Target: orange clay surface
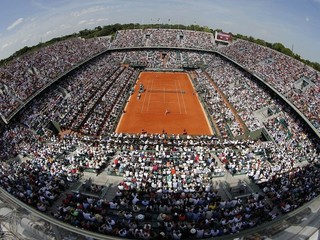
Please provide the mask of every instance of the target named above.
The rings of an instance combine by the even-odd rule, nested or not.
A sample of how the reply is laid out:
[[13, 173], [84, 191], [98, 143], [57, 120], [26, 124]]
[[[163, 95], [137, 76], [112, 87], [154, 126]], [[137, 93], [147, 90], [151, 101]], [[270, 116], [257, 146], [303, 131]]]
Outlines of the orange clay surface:
[[[212, 130], [208, 123], [206, 116], [196, 94], [194, 94], [194, 89], [188, 75], [185, 73], [159, 72], [142, 72], [137, 80], [133, 94], [131, 95], [122, 115], [116, 130], [119, 133], [140, 133], [144, 132], [151, 133], [163, 133], [163, 131], [169, 134], [183, 134], [185, 130], [187, 134], [196, 135], [212, 135]], [[145, 90], [138, 100], [139, 88], [141, 82]]]

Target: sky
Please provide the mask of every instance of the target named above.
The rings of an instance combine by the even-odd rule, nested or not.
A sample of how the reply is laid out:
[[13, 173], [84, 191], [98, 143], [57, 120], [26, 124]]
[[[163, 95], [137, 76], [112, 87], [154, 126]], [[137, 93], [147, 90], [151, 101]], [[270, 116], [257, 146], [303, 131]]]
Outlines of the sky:
[[221, 29], [226, 32], [237, 33], [262, 39], [270, 43], [280, 42], [305, 59], [320, 63], [320, 0], [1, 0], [0, 17], [0, 60], [7, 57], [25, 46], [32, 46], [51, 39], [80, 31], [84, 29], [92, 29], [96, 27], [117, 23], [138, 23], [142, 24], [155, 23], [164, 23], [207, 26], [213, 29]]

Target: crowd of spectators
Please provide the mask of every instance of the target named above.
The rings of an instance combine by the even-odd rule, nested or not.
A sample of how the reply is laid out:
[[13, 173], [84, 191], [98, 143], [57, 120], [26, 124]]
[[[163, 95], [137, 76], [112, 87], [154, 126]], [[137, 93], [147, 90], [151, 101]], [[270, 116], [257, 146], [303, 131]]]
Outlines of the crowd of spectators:
[[[89, 65], [84, 67], [77, 73], [59, 86], [66, 91], [65, 97], [62, 91], [55, 89], [52, 96], [46, 95], [47, 101], [38, 100], [30, 110], [26, 110], [22, 118], [22, 123], [32, 128], [38, 126], [38, 128], [33, 130], [39, 131], [39, 122], [43, 122], [42, 128], [47, 124], [50, 119], [56, 121], [61, 122], [64, 128], [71, 129], [82, 132], [83, 134], [96, 135], [104, 134], [110, 132], [110, 124], [118, 115], [123, 106], [120, 104], [115, 104], [121, 90], [129, 91], [129, 85], [125, 88], [120, 88], [126, 82], [120, 79], [126, 79], [128, 69], [118, 66], [119, 62], [134, 58], [136, 51], [114, 52], [103, 57]], [[314, 153], [313, 146], [300, 126], [296, 124], [296, 118], [289, 121], [288, 127], [298, 133], [290, 134], [290, 142], [283, 138], [278, 141], [279, 136], [282, 131], [281, 127], [275, 129], [274, 126], [283, 126], [274, 124], [275, 119], [269, 119], [270, 125], [268, 122], [262, 123], [255, 118], [253, 112], [258, 109], [270, 105], [278, 105], [283, 108], [253, 82], [250, 77], [231, 65], [214, 55], [204, 54], [187, 53], [178, 51], [172, 51], [167, 54], [189, 58], [198, 59], [198, 61], [205, 62], [208, 67], [206, 69], [222, 91], [235, 108], [250, 130], [254, 130], [261, 127], [265, 127], [278, 144], [282, 145], [282, 149], [296, 149], [297, 143], [300, 147], [299, 161], [308, 153]], [[234, 136], [244, 133], [243, 132], [229, 108], [222, 103], [221, 97], [212, 86], [206, 74], [199, 70], [195, 79], [197, 90], [204, 98], [210, 114], [215, 118], [223, 137], [228, 138], [226, 130], [230, 130]], [[228, 168], [232, 172], [245, 172], [247, 168], [243, 164], [240, 168], [238, 163], [237, 167], [229, 161], [230, 166]], [[99, 111], [103, 103], [109, 105], [104, 105], [103, 109], [107, 107], [114, 110], [115, 117], [108, 120], [108, 113], [104, 111]], [[146, 52], [151, 65], [155, 58], [152, 57], [161, 55], [161, 52]], [[110, 90], [117, 89], [115, 94], [107, 94], [106, 89]], [[98, 124], [97, 121], [105, 121], [107, 118], [106, 124]], [[109, 76], [109, 82], [105, 80], [105, 76]], [[118, 78], [119, 81], [113, 81]], [[142, 56], [143, 52], [138, 55]], [[286, 118], [290, 118], [288, 114]]]
[[213, 86], [212, 84], [205, 74], [200, 70], [199, 70], [195, 79], [194, 80], [195, 84], [198, 93], [205, 103], [209, 112], [210, 116], [213, 118], [217, 125], [221, 136], [225, 138], [235, 137], [244, 133], [243, 129], [240, 126], [230, 108], [227, 106], [222, 97]]
[[[69, 184], [77, 179], [83, 169], [90, 168], [98, 171], [109, 162], [108, 172], [123, 177], [123, 181], [118, 186], [119, 190], [112, 201], [85, 197], [78, 194], [69, 195], [57, 211], [50, 210], [55, 217], [71, 224], [85, 229], [118, 236], [140, 238], [144, 233], [147, 240], [154, 236], [150, 232], [173, 239], [184, 239], [189, 234], [200, 238], [225, 234], [235, 233], [274, 218], [270, 207], [262, 196], [254, 195], [241, 199], [224, 200], [217, 193], [213, 177], [220, 176], [224, 171], [219, 163], [225, 164], [227, 170], [235, 169], [240, 173], [244, 168], [249, 174], [260, 171], [259, 178], [254, 178], [258, 182], [264, 183], [263, 190], [270, 198], [274, 187], [279, 186], [279, 182], [270, 181], [280, 175], [298, 169], [294, 161], [280, 161], [282, 157], [286, 157], [286, 152], [279, 152], [284, 149], [271, 142], [221, 140], [211, 136], [188, 136], [183, 138], [177, 135], [156, 134], [158, 135], [142, 134], [131, 135], [114, 133], [104, 137], [92, 137], [75, 134], [66, 135], [61, 140], [53, 136], [45, 141], [41, 139], [31, 139], [28, 148], [23, 145], [20, 153], [28, 156], [28, 160], [21, 162], [2, 162], [0, 180], [1, 186], [18, 198], [41, 211], [46, 211]], [[299, 206], [317, 195], [317, 191], [311, 194], [312, 190], [316, 189], [318, 178], [309, 177], [308, 181], [312, 187], [309, 196], [299, 195]], [[317, 176], [318, 167], [311, 167], [302, 171], [309, 172], [309, 176]], [[277, 206], [282, 206], [286, 196], [273, 203]], [[275, 158], [269, 161], [263, 154], [266, 150], [271, 152], [267, 155]], [[314, 161], [320, 161], [315, 153], [310, 154]], [[269, 172], [269, 179], [259, 180]], [[21, 131], [21, 135], [31, 135], [26, 131]], [[147, 231], [143, 226], [149, 226]], [[114, 156], [111, 161], [109, 156]], [[175, 238], [176, 233], [180, 237]]]
[[175, 47], [184, 48], [207, 49], [214, 49], [215, 43], [213, 34], [204, 32], [186, 30], [172, 29], [129, 29], [127, 30], [122, 30], [117, 32], [115, 40], [111, 43], [111, 48], [117, 48], [140, 47]]
[[184, 67], [193, 66], [198, 66], [196, 67], [207, 65], [212, 62], [214, 58], [212, 54], [182, 50], [152, 50], [146, 49], [142, 51], [140, 50], [114, 51], [112, 52], [113, 58], [120, 62], [136, 65], [142, 65], [148, 68], [165, 69], [180, 69]]
[[[82, 168], [91, 168], [98, 170], [107, 163], [107, 156], [119, 152], [108, 170], [123, 175], [124, 179], [119, 185], [119, 191], [113, 201], [104, 203], [102, 209], [74, 207], [74, 201], [64, 201], [64, 205], [52, 214], [62, 220], [89, 230], [94, 230], [98, 228], [100, 232], [119, 235], [122, 228], [129, 232], [132, 221], [124, 222], [122, 218], [124, 211], [129, 217], [125, 220], [133, 220], [133, 216], [139, 226], [150, 223], [155, 219], [149, 232], [153, 232], [171, 237], [176, 233], [180, 232], [180, 237], [197, 233], [201, 239], [206, 231], [206, 236], [213, 236], [236, 232], [251, 227], [267, 219], [261, 217], [261, 211], [267, 211], [269, 207], [265, 208], [263, 199], [252, 199], [225, 201], [218, 196], [213, 184], [212, 177], [220, 175], [222, 170], [217, 163], [218, 159], [214, 157], [217, 151], [229, 146], [248, 147], [255, 142], [222, 141], [212, 137], [189, 137], [185, 140], [177, 136], [154, 135], [133, 135], [113, 134], [104, 138], [86, 138], [75, 135], [68, 135], [62, 140], [52, 137], [46, 141], [30, 141], [32, 147], [23, 153], [29, 157], [27, 161], [4, 162], [1, 169], [1, 186], [16, 197], [41, 211], [45, 212], [67, 187], [69, 183], [77, 179]], [[95, 206], [94, 202], [86, 197], [85, 201], [78, 199], [75, 206], [86, 205]], [[116, 226], [106, 226], [109, 219], [117, 222]], [[100, 221], [96, 214], [100, 214], [105, 221]], [[176, 215], [181, 215], [184, 220], [180, 221]], [[172, 228], [166, 229], [168, 223], [172, 224]], [[132, 233], [134, 238], [141, 236]], [[180, 224], [186, 225], [182, 230]], [[113, 230], [105, 231], [106, 227]], [[171, 204], [177, 207], [170, 208]], [[103, 203], [101, 198], [98, 202]], [[235, 217], [239, 220], [234, 222]]]
[[[116, 118], [122, 111], [125, 102], [127, 98], [125, 96], [129, 94], [136, 79], [139, 72], [134, 70], [130, 68], [124, 68], [118, 76], [114, 74], [111, 78], [112, 85], [105, 89], [98, 89], [104, 93], [100, 97], [100, 98], [91, 109], [88, 117], [82, 125], [79, 131], [86, 135], [98, 135], [107, 133], [113, 130]], [[99, 96], [99, 91], [95, 94]]]
[[[94, 116], [93, 112], [102, 104], [109, 105], [104, 108], [110, 108], [109, 116], [117, 101], [124, 101], [116, 97], [123, 88], [111, 95], [107, 93], [119, 85], [130, 84], [126, 76], [133, 71], [122, 66], [108, 54], [84, 66], [74, 74], [69, 76], [61, 82], [58, 87], [54, 87], [50, 94], [45, 94], [46, 102], [41, 98], [35, 99], [32, 107], [25, 109], [21, 117], [21, 122], [30, 127], [36, 130], [47, 125], [51, 121], [59, 122], [62, 128], [66, 129], [81, 130], [86, 131], [86, 124], [91, 124], [86, 122], [91, 120], [90, 115]], [[100, 126], [95, 131], [92, 124], [92, 133], [99, 130]], [[102, 129], [107, 123], [106, 121], [101, 126]], [[103, 119], [107, 121], [107, 117]]]
[[[264, 80], [269, 83], [296, 105], [301, 112], [309, 119], [318, 130], [320, 129], [320, 119], [319, 115], [320, 107], [320, 99], [319, 95], [320, 89], [320, 74], [315, 70], [307, 66], [301, 62], [283, 54], [263, 46], [258, 45], [254, 43], [242, 40], [239, 40], [234, 43], [219, 50], [221, 52], [248, 69]], [[297, 87], [295, 83], [299, 80], [304, 78], [311, 80], [312, 84], [309, 83], [305, 89]]]
[[[252, 80], [250, 76], [227, 62], [223, 63], [218, 58], [216, 63], [214, 63], [214, 68], [209, 66], [206, 70], [210, 75], [212, 79], [219, 87], [235, 109], [250, 131], [263, 128], [266, 129], [277, 145], [277, 149], [273, 149], [270, 158], [273, 160], [274, 169], [266, 164], [266, 169], [271, 169], [271, 172], [267, 170], [260, 172], [259, 168], [246, 168], [246, 164], [241, 163], [242, 156], [235, 157], [238, 153], [231, 152], [236, 162], [230, 164], [229, 160], [227, 168], [233, 172], [246, 172], [250, 169], [250, 175], [254, 176], [256, 181], [270, 180], [276, 170], [282, 169], [280, 171], [288, 171], [299, 162], [306, 160], [313, 162], [317, 161], [318, 156], [317, 151], [317, 146], [304, 129], [303, 124], [298, 118], [294, 117], [294, 114], [282, 103], [270, 95], [266, 90], [261, 88], [256, 82]], [[278, 110], [276, 113], [259, 120], [253, 112], [270, 106]], [[266, 149], [273, 148], [273, 144], [264, 148]], [[207, 79], [207, 89], [210, 84]], [[201, 74], [205, 78], [206, 74]]]
[[66, 189], [71, 172], [67, 170], [70, 166], [66, 159], [58, 160], [57, 155], [67, 150], [66, 145], [52, 144], [47, 144], [45, 145], [43, 140], [30, 137], [27, 136], [32, 134], [31, 132], [26, 130], [22, 127], [17, 127], [12, 130], [19, 131], [19, 134], [25, 143], [17, 143], [17, 147], [21, 148], [18, 153], [22, 155], [27, 154], [32, 154], [32, 158], [28, 158], [24, 162], [17, 159], [2, 161], [1, 167], [0, 180], [1, 187], [20, 200], [37, 209], [44, 212], [50, 207], [61, 193]]
[[301, 206], [305, 203], [311, 200], [320, 194], [320, 189], [319, 185], [320, 181], [320, 169], [313, 164], [307, 166], [303, 168], [298, 167], [286, 172], [276, 174], [271, 181], [264, 182], [260, 184], [260, 188], [264, 190], [263, 191], [272, 201], [278, 205], [283, 213], [289, 212]]
[[[183, 48], [193, 48], [210, 49], [214, 46], [213, 35], [209, 33], [202, 32], [171, 29], [133, 29], [129, 30], [118, 31], [115, 39], [111, 44], [109, 38], [95, 39], [90, 39], [86, 40], [77, 38], [59, 42], [17, 59], [8, 64], [1, 69], [1, 77], [3, 80], [1, 84], [0, 98], [4, 104], [0, 106], [3, 118], [9, 117], [11, 113], [29, 97], [39, 89], [52, 81], [56, 76], [92, 55], [109, 47], [113, 48], [134, 47], [171, 46]], [[221, 52], [231, 57], [259, 76], [273, 84], [277, 89], [295, 103], [315, 126], [319, 129], [319, 116], [316, 114], [319, 110], [318, 96], [319, 92], [319, 74], [303, 64], [284, 55], [261, 46], [245, 41], [240, 40], [220, 50]], [[164, 55], [152, 51], [145, 56], [136, 57], [140, 51], [136, 51], [134, 55], [134, 60], [139, 61], [148, 61], [151, 57], [150, 67], [158, 68], [163, 66], [169, 68], [180, 67], [195, 62], [193, 58], [190, 59], [182, 53], [172, 53]], [[303, 77], [311, 79], [315, 84], [306, 88], [302, 91], [297, 90], [293, 82]], [[159, 61], [154, 61], [154, 54]], [[247, 118], [251, 115], [247, 113]], [[202, 54], [194, 54], [198, 56]], [[11, 81], [14, 77], [15, 81]]]
[[35, 134], [33, 130], [25, 127], [17, 125], [18, 126], [10, 127], [6, 127], [1, 134], [0, 143], [1, 150], [0, 155], [0, 161], [4, 161], [24, 152], [24, 149], [28, 150], [33, 148], [32, 142], [37, 142], [41, 139], [39, 135]]
[[[147, 67], [160, 67], [166, 65], [164, 60], [160, 58], [163, 52], [159, 51], [113, 51], [115, 52], [105, 54], [87, 64], [80, 67], [78, 71], [66, 77], [60, 82], [58, 86], [53, 86], [51, 91], [45, 93], [45, 102], [42, 97], [33, 100], [32, 107], [24, 109], [23, 113], [20, 118], [21, 122], [38, 132], [43, 131], [51, 121], [60, 123], [62, 129], [69, 129], [80, 132], [87, 135], [102, 135], [112, 130], [117, 118], [121, 113], [125, 98], [125, 94], [129, 94], [139, 71], [129, 68], [124, 65], [128, 62], [135, 62], [142, 59], [147, 59]], [[174, 68], [181, 68], [183, 64], [190, 62], [200, 62], [206, 65], [213, 61], [214, 56], [207, 54], [197, 54], [193, 52], [189, 53], [184, 51], [173, 51], [165, 53], [169, 56], [167, 63], [167, 67]], [[230, 110], [226, 108], [225, 109], [230, 115]], [[180, 56], [180, 61], [175, 57]]]
[[[143, 239], [167, 239], [204, 238], [236, 233], [276, 217], [266, 198], [285, 213], [291, 211], [319, 195], [319, 141], [311, 137], [301, 122], [284, 104], [273, 97], [243, 71], [217, 55], [188, 50], [128, 50], [108, 52], [85, 64], [37, 98], [21, 112], [18, 119], [1, 130], [0, 139], [1, 154], [0, 185], [15, 197], [41, 211], [46, 212], [50, 211], [54, 217], [78, 227], [116, 236]], [[126, 63], [143, 63], [150, 68], [178, 68], [195, 63], [203, 68], [192, 73], [195, 88], [220, 130], [223, 137], [156, 134], [125, 134], [112, 132], [116, 120], [122, 112], [126, 99], [124, 95], [129, 94], [139, 73]], [[32, 63], [27, 61], [23, 64], [22, 60], [30, 55], [25, 56], [4, 67], [1, 73], [5, 81], [1, 83], [0, 98], [11, 102], [7, 109], [14, 109], [15, 104], [23, 102], [38, 88], [58, 75], [94, 52], [90, 47], [78, 51], [73, 49], [73, 42], [88, 40], [75, 39], [68, 47], [60, 43], [48, 47], [48, 54], [43, 50], [31, 54], [37, 54]], [[303, 75], [318, 80], [318, 76], [305, 67], [301, 73], [301, 66], [283, 56], [255, 45], [251, 53], [249, 43], [241, 41], [221, 50], [252, 70], [259, 72], [277, 87], [284, 83], [279, 89], [289, 97], [304, 95], [295, 91], [291, 81]], [[121, 30], [110, 47], [156, 46], [160, 43], [185, 48], [205, 48], [212, 45], [209, 34], [190, 31], [172, 30]], [[56, 210], [50, 208], [72, 182], [77, 181], [85, 168], [93, 169], [98, 173], [106, 167], [109, 174], [114, 174], [123, 178], [112, 201], [85, 196], [79, 193], [70, 194]], [[247, 174], [252, 181], [259, 184], [263, 194], [254, 193], [243, 198], [223, 199], [217, 192], [214, 178], [225, 175], [227, 171], [236, 174]], [[230, 140], [235, 136], [243, 135], [243, 130], [233, 113], [225, 103], [224, 97], [228, 100], [250, 131], [264, 128], [274, 141]], [[50, 121], [60, 122], [62, 129], [74, 130], [58, 139], [46, 128]], [[278, 109], [278, 113], [261, 120], [254, 115], [254, 111], [271, 106]], [[292, 67], [294, 71], [282, 78], [288, 69], [278, 67], [270, 71], [277, 61]], [[318, 88], [316, 84], [305, 91], [317, 99]], [[48, 70], [43, 62], [50, 56], [53, 71]], [[22, 72], [11, 76], [9, 72], [22, 64]], [[106, 44], [103, 40], [97, 45], [90, 43], [97, 53], [103, 49], [95, 47]], [[31, 80], [22, 83], [19, 79], [20, 74]], [[311, 109], [317, 109], [316, 100], [311, 99]], [[64, 50], [71, 54], [59, 59]], [[223, 97], [213, 85], [212, 80], [222, 92]], [[304, 112], [314, 122], [314, 115]], [[17, 78], [17, 82], [11, 81], [13, 76]], [[256, 52], [257, 58], [249, 57]], [[63, 60], [69, 63], [63, 66]]]
[[228, 100], [237, 111], [242, 120], [243, 120], [250, 131], [253, 131], [262, 127], [262, 125], [255, 117], [254, 112], [257, 110], [272, 104], [272, 99], [264, 90], [257, 86], [255, 82], [246, 74], [242, 71], [238, 69], [231, 64], [226, 62], [222, 62], [221, 59], [218, 59], [219, 64], [218, 67], [213, 68], [209, 66], [206, 70], [210, 75], [211, 77], [226, 96]]
[[216, 160], [207, 147], [198, 146], [197, 151], [188, 151], [188, 147], [165, 146], [157, 151], [142, 151], [138, 150], [124, 151], [115, 159], [111, 167], [122, 173], [124, 180], [120, 183], [115, 197], [109, 203], [102, 199], [94, 199], [78, 194], [69, 195], [58, 209], [54, 216], [73, 225], [82, 227], [86, 229], [116, 236], [143, 239], [173, 239], [204, 238], [236, 233], [244, 229], [250, 228], [273, 218], [271, 208], [266, 202], [263, 196], [257, 194], [253, 194], [243, 199], [224, 200], [218, 195], [212, 180], [212, 175], [216, 165]]
[[[19, 99], [12, 94], [10, 93], [12, 92], [10, 89], [7, 85], [0, 82], [0, 117], [6, 118], [5, 117], [10, 113], [19, 106], [21, 102], [18, 100]], [[1, 79], [3, 77], [3, 73], [2, 76], [0, 75]]]
[[1, 86], [2, 90], [0, 96], [0, 112], [5, 117], [9, 117], [12, 112], [21, 104], [31, 96], [38, 90], [53, 80], [60, 74], [70, 69], [75, 65], [100, 52], [108, 48], [110, 43], [108, 38], [99, 38], [89, 39], [74, 38], [63, 41], [61, 41], [29, 53], [17, 58], [5, 65], [0, 67]]

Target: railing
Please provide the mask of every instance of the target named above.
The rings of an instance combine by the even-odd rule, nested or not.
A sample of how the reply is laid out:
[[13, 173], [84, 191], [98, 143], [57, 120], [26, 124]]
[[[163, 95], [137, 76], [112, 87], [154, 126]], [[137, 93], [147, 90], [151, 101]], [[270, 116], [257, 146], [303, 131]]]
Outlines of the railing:
[[[84, 237], [88, 237], [89, 236], [95, 239], [100, 240], [106, 240], [121, 239], [114, 236], [109, 236], [94, 232], [92, 232], [79, 228], [73, 226], [69, 224], [67, 224], [52, 217], [33, 208], [17, 199], [7, 192], [4, 189], [0, 188], [0, 194], [2, 201], [3, 201], [10, 204], [17, 205], [25, 210], [29, 212], [34, 216], [38, 217], [57, 227], [61, 228], [76, 235], [80, 235]], [[57, 240], [60, 237], [56, 237]]]
[[[234, 239], [238, 238], [239, 239], [246, 237], [250, 237], [250, 235], [254, 235], [258, 234], [262, 236], [266, 236], [270, 237], [275, 236], [278, 232], [283, 230], [291, 226], [295, 226], [295, 223], [290, 223], [290, 219], [295, 218], [303, 218], [307, 217], [309, 212], [312, 213], [313, 206], [317, 206], [319, 209], [320, 195], [318, 197], [305, 204], [301, 207], [274, 220], [270, 222], [266, 222], [253, 228], [245, 230], [235, 234], [231, 235], [225, 235], [218, 237], [210, 238], [219, 240]], [[17, 199], [4, 190], [5, 189], [0, 188], [0, 197], [2, 201], [10, 205], [18, 206], [29, 212], [34, 216], [38, 217], [43, 220], [44, 220], [53, 226], [51, 227], [60, 228], [68, 232], [77, 236], [86, 237], [90, 236], [91, 237], [98, 240], [102, 240], [123, 239], [118, 237], [106, 235], [94, 232], [89, 231], [67, 224], [52, 217], [44, 213], [38, 211], [26, 204]], [[320, 222], [315, 220], [319, 217], [319, 210], [318, 215], [314, 215], [315, 221], [320, 226]], [[60, 238], [59, 236], [55, 236], [56, 240]]]

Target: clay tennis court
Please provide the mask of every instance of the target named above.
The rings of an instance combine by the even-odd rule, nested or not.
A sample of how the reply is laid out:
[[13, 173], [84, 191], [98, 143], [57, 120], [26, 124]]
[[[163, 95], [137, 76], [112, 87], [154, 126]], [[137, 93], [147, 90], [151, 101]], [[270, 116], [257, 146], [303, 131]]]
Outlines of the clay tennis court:
[[[152, 133], [163, 133], [163, 131], [169, 134], [182, 134], [185, 132], [192, 135], [212, 135], [212, 131], [205, 114], [196, 94], [194, 94], [194, 89], [188, 75], [185, 73], [161, 72], [142, 72], [137, 80], [134, 90], [125, 108], [116, 130], [119, 133], [139, 133], [143, 132]], [[139, 94], [140, 85], [144, 87], [144, 92], [140, 93], [140, 99]]]

